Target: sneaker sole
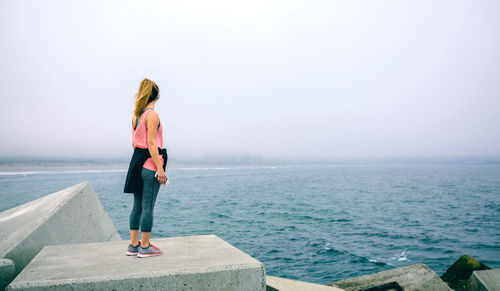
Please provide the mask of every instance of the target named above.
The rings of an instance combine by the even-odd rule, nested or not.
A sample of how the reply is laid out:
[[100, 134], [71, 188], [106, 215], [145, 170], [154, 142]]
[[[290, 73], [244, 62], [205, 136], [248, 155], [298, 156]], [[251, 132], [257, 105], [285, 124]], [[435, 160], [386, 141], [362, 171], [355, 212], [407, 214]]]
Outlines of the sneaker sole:
[[148, 254], [137, 254], [137, 257], [142, 258], [161, 255], [164, 253], [162, 252], [163, 253]]
[[139, 253], [137, 252], [131, 252], [127, 251], [126, 255], [129, 256], [135, 256]]

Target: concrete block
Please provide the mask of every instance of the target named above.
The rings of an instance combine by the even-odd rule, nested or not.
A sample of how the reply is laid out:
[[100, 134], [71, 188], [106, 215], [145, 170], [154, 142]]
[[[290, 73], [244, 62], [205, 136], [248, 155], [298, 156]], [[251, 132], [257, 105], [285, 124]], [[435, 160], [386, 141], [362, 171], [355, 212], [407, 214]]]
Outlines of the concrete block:
[[491, 269], [493, 270], [488, 270], [474, 271], [470, 277], [468, 286], [467, 290], [472, 291], [489, 291], [500, 290], [500, 269]]
[[318, 284], [301, 281], [272, 276], [266, 276], [267, 291], [342, 291], [342, 289], [335, 287]]
[[416, 265], [407, 266], [384, 271], [377, 273], [348, 279], [327, 284], [327, 285], [339, 287], [348, 291], [355, 290], [365, 289], [386, 284], [391, 284], [396, 285], [394, 289], [402, 289], [406, 291], [415, 290], [440, 291], [438, 290], [448, 291], [452, 290], [438, 275], [424, 264], [414, 264]]
[[14, 261], [16, 268], [16, 275], [33, 259], [44, 246], [61, 244], [121, 240], [121, 238], [112, 222], [89, 183], [82, 183], [7, 210], [0, 213], [0, 256]]
[[152, 243], [163, 250], [164, 254], [156, 257], [140, 258], [125, 255], [129, 241], [49, 246], [45, 247], [15, 279], [6, 290], [265, 290], [265, 269], [262, 263], [214, 235], [195, 236], [154, 239]]
[[0, 290], [4, 290], [7, 285], [11, 282], [15, 275], [15, 264], [12, 260], [2, 258], [4, 259], [0, 259]]

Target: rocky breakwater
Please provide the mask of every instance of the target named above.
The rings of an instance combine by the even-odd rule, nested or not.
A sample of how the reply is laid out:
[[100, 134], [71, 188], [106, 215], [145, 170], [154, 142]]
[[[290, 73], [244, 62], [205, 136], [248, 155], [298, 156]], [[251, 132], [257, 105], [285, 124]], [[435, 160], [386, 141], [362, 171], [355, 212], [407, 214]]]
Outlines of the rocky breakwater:
[[327, 284], [329, 286], [335, 286], [350, 291], [356, 291], [360, 290], [367, 291], [395, 290], [400, 291], [404, 290], [447, 291], [452, 290], [467, 291], [491, 291], [500, 290], [500, 269], [493, 270], [477, 260], [467, 255], [463, 255], [441, 276], [439, 276], [427, 266], [423, 264], [417, 264], [384, 271], [373, 274], [356, 277], [334, 282]]

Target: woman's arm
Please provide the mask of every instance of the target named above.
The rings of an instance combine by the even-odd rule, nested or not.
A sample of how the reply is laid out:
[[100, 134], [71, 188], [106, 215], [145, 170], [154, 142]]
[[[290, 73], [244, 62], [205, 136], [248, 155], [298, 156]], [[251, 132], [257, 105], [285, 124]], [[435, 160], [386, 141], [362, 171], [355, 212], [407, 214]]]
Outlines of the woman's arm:
[[159, 122], [159, 117], [157, 112], [152, 110], [146, 118], [147, 138], [147, 143], [149, 152], [157, 169], [158, 175], [158, 181], [162, 184], [166, 184], [166, 175], [163, 169], [163, 165], [161, 161], [159, 156], [157, 142], [156, 144], [157, 129]]
[[[135, 128], [135, 124], [134, 124], [136, 121], [136, 117], [134, 117], [136, 116], [132, 117], [132, 126], [133, 130]], [[134, 145], [133, 136], [132, 139], [132, 147], [134, 150]]]

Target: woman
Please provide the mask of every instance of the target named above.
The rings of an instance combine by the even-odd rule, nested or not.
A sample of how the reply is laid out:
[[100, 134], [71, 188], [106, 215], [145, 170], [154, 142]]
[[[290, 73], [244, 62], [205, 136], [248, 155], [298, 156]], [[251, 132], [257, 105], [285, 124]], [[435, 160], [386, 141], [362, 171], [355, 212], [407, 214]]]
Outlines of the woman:
[[[163, 252], [157, 247], [150, 244], [150, 240], [153, 221], [153, 211], [160, 184], [165, 184], [167, 179], [165, 171], [166, 160], [167, 158], [165, 149], [160, 149], [163, 145], [162, 126], [160, 122], [158, 113], [154, 110], [156, 102], [159, 98], [159, 88], [154, 82], [148, 79], [143, 79], [140, 84], [135, 103], [134, 116], [132, 119], [132, 145], [134, 149], [134, 153], [131, 160], [125, 184], [125, 193], [134, 193], [134, 201], [133, 208], [130, 215], [130, 243], [128, 247], [127, 255], [137, 255], [137, 257], [147, 257], [161, 255]], [[139, 242], [139, 227], [141, 228], [142, 240]]]

